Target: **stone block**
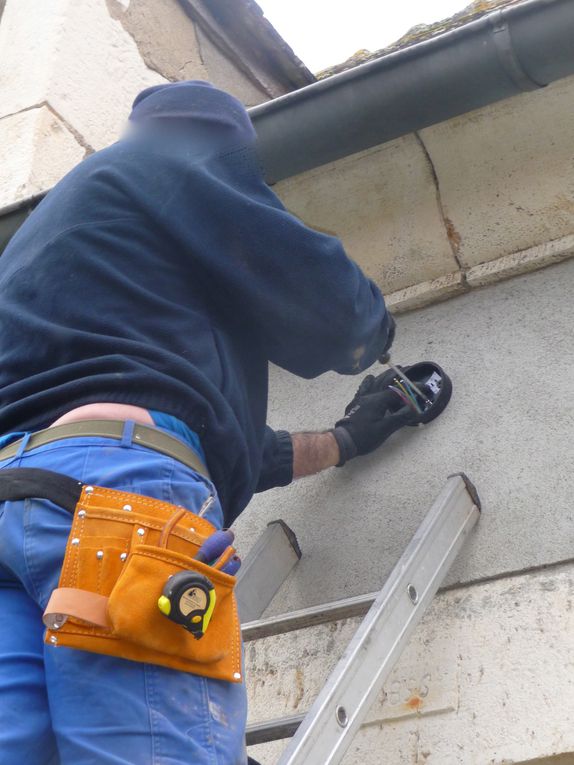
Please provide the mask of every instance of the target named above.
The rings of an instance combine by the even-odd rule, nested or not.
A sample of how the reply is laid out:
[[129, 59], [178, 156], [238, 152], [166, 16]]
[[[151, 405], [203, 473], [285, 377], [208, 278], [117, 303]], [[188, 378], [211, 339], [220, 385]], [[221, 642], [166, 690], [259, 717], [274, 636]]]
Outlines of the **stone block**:
[[135, 94], [146, 87], [166, 82], [165, 78], [147, 67], [134, 40], [117, 19], [111, 18], [104, 0], [56, 0], [40, 3], [33, 0], [8, 0], [0, 27], [0, 90], [2, 94], [2, 115], [18, 112], [31, 106], [48, 103], [72, 128], [89, 148], [100, 149], [118, 139], [125, 126]]
[[379, 147], [357, 154], [278, 183], [274, 188], [288, 209], [309, 225], [340, 237], [349, 254], [384, 291], [388, 293], [450, 274], [457, 269], [438, 202], [432, 169], [419, 142], [412, 134]]
[[432, 159], [439, 182], [443, 206], [459, 240], [459, 257], [464, 267], [473, 267], [574, 233], [574, 143], [572, 139], [572, 122], [574, 118], [574, 76], [556, 82], [542, 90], [520, 95], [423, 130], [421, 137]]
[[0, 188], [0, 208], [51, 188], [60, 178], [80, 161], [85, 156], [85, 150], [62, 122], [44, 105], [0, 119], [0, 163], [3, 179]]

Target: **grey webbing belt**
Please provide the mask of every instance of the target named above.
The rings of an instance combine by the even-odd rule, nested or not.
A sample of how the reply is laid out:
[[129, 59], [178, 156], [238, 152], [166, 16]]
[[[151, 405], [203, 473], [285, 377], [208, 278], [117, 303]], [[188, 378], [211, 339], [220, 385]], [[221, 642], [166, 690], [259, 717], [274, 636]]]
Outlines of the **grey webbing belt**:
[[[63, 425], [56, 426], [33, 433], [26, 444], [24, 451], [29, 451], [33, 449], [62, 439], [84, 437], [104, 437], [121, 441], [124, 432], [125, 422], [117, 420], [86, 420]], [[177, 460], [209, 479], [209, 473], [206, 467], [193, 450], [176, 438], [155, 428], [136, 423], [133, 432], [133, 439], [134, 443], [153, 450]], [[22, 444], [22, 438], [0, 449], [0, 461], [16, 456]]]

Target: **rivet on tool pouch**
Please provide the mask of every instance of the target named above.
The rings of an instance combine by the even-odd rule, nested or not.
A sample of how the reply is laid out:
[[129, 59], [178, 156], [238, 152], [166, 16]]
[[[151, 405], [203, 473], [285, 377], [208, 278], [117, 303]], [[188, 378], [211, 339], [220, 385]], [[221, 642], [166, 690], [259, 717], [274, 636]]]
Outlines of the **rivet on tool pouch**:
[[205, 676], [235, 682], [241, 681], [241, 637], [234, 592], [235, 573], [240, 562], [232, 545], [234, 535], [229, 531], [217, 531], [208, 521], [180, 507], [146, 497], [95, 486], [88, 492], [84, 486], [75, 511], [58, 588], [52, 593], [44, 614], [47, 643], [156, 664]]

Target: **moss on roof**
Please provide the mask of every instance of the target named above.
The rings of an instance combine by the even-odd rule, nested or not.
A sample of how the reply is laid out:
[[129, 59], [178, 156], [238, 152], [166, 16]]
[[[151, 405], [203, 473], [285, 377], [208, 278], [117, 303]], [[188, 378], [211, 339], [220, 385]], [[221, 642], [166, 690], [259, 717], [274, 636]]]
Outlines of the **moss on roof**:
[[467, 7], [448, 18], [427, 25], [421, 24], [414, 26], [396, 42], [382, 49], [373, 52], [365, 49], [360, 49], [344, 62], [325, 69], [316, 74], [317, 79], [324, 79], [372, 60], [380, 58], [391, 53], [429, 39], [466, 24], [489, 13], [495, 9], [517, 4], [525, 0], [474, 0]]

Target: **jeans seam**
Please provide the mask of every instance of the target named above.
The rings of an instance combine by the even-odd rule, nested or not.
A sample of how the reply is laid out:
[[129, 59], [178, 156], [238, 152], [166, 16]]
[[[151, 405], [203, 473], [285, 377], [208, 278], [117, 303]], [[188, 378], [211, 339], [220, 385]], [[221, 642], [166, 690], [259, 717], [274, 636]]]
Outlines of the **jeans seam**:
[[[36, 567], [33, 561], [34, 557], [33, 549], [34, 545], [31, 538], [32, 518], [32, 499], [24, 499], [23, 527], [23, 560], [25, 568], [29, 581], [31, 593], [38, 604], [43, 607], [43, 602], [44, 598]], [[85, 473], [90, 448], [88, 447], [84, 453], [84, 459], [78, 480], [82, 479]], [[70, 514], [70, 527], [72, 518]], [[47, 597], [51, 593], [46, 593]], [[61, 563], [63, 565], [63, 556]]]
[[23, 531], [23, 560], [28, 582], [28, 587], [26, 588], [35, 601], [40, 605], [41, 597], [36, 581], [36, 576], [34, 572], [34, 566], [32, 560], [32, 556], [30, 548], [31, 543], [27, 530], [31, 525], [31, 500], [27, 498], [23, 504], [23, 517], [22, 521]]
[[171, 459], [164, 465], [163, 493], [164, 492], [165, 501], [173, 504], [173, 477], [176, 467], [176, 460]]
[[154, 668], [150, 665], [144, 662], [143, 666], [144, 674], [144, 683], [146, 698], [146, 704], [148, 711], [148, 715], [150, 730], [151, 760], [150, 765], [161, 765], [160, 760], [161, 755], [159, 742], [159, 738], [156, 732], [156, 727], [154, 718], [155, 714], [155, 698], [153, 684], [153, 679]]
[[215, 765], [219, 765], [219, 756], [218, 756], [212, 720], [209, 691], [209, 685], [207, 680], [205, 677], [201, 677], [201, 683], [203, 688], [204, 708], [206, 712], [205, 721], [205, 726], [207, 734], [207, 740], [206, 742], [209, 746], [210, 752], [209, 754], [211, 762]]

